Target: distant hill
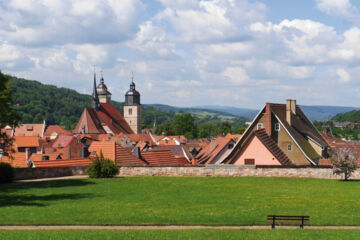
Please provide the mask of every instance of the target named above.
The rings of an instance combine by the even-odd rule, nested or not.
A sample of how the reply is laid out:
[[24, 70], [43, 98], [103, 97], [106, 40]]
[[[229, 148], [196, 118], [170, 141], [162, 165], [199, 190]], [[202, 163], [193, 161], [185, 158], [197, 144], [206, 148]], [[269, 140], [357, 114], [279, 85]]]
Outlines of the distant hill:
[[332, 120], [340, 122], [355, 122], [360, 123], [360, 110], [354, 110], [344, 113], [340, 113], [336, 115], [332, 118]]
[[[307, 116], [311, 121], [317, 120], [318, 121], [325, 121], [329, 120], [337, 114], [343, 113], [357, 109], [360, 109], [360, 108], [353, 107], [331, 106], [314, 106], [300, 105], [301, 108]], [[253, 119], [259, 111], [259, 110], [232, 107], [220, 106], [198, 106], [195, 108], [209, 109], [227, 113], [237, 116], [247, 117], [245, 118]]]

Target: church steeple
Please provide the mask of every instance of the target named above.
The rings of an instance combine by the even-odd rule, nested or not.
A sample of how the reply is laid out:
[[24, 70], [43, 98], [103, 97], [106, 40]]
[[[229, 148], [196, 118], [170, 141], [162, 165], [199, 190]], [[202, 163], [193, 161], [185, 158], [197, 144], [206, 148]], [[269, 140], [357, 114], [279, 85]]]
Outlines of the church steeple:
[[111, 103], [111, 94], [108, 90], [107, 86], [105, 85], [102, 70], [101, 72], [101, 76], [100, 83], [96, 88], [100, 104], [101, 103]]
[[97, 111], [99, 108], [99, 101], [96, 85], [96, 74], [94, 69], [94, 81], [93, 92], [92, 97], [93, 95], [92, 107], [96, 109]]

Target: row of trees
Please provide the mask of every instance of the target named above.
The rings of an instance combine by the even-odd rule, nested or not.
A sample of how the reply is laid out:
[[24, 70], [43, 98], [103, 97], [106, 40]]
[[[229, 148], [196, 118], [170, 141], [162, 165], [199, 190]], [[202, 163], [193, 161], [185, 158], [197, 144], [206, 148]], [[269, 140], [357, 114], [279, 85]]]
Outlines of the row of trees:
[[228, 121], [214, 120], [202, 123], [201, 120], [194, 118], [194, 116], [189, 113], [180, 113], [176, 114], [172, 121], [167, 121], [162, 124], [156, 125], [155, 133], [159, 135], [184, 135], [187, 139], [200, 138], [205, 138], [218, 135], [219, 134], [224, 134], [231, 133], [236, 134], [244, 132], [246, 127], [242, 122], [238, 121], [230, 122]]

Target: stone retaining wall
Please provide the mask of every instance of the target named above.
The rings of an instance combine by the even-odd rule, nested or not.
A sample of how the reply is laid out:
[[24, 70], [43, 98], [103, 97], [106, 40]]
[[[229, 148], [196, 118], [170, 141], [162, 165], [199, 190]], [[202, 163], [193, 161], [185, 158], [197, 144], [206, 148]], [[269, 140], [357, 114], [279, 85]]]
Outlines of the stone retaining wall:
[[[202, 165], [190, 165], [186, 166], [182, 165], [176, 166], [119, 166], [118, 176], [174, 176], [178, 177], [187, 176], [210, 177], [223, 176], [238, 177], [242, 176], [275, 177], [302, 177], [319, 178], [336, 179], [341, 177], [339, 176], [333, 175], [331, 167], [321, 167], [298, 166], [294, 167], [272, 166], [245, 166], [223, 165], [206, 166]], [[80, 166], [76, 167], [62, 167], [40, 168], [19, 168], [15, 169], [16, 180], [58, 177], [80, 175], [86, 176], [86, 166]], [[360, 179], [360, 168], [353, 173], [351, 179]]]

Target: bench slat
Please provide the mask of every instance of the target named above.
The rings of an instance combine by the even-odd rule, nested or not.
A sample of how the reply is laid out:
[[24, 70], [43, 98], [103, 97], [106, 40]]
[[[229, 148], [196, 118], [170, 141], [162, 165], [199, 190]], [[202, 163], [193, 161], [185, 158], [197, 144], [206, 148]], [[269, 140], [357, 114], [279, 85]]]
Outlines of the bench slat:
[[310, 218], [310, 216], [292, 216], [288, 215], [290, 216], [286, 215], [267, 215], [267, 217], [301, 217], [299, 218], [303, 217], [306, 218]]
[[[307, 218], [301, 219], [303, 218], [298, 218], [294, 219], [296, 218], [290, 218], [283, 217], [279, 218], [274, 218], [276, 220], [289, 220], [296, 221], [300, 221], [305, 220], [303, 221], [308, 221], [311, 219], [305, 219]], [[268, 218], [266, 219], [269, 220], [273, 220], [273, 218]]]
[[[275, 225], [301, 225], [301, 223], [289, 222], [275, 222]], [[272, 222], [268, 222], [266, 223], [271, 225], [274, 223]], [[304, 225], [309, 225], [309, 223], [305, 222], [304, 221]]]

